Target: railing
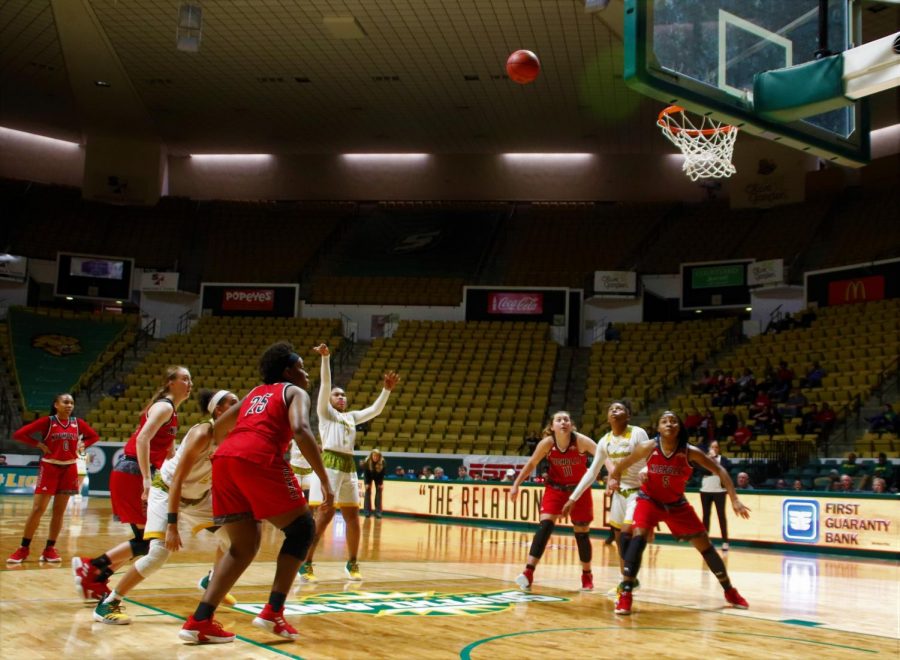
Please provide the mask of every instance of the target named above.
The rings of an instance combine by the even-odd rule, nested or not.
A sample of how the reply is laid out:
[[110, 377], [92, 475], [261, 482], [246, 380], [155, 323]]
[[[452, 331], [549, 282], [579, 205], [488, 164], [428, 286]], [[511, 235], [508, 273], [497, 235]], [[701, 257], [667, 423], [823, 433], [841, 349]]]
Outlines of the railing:
[[878, 394], [879, 402], [882, 406], [885, 402], [885, 393], [888, 388], [888, 382], [893, 378], [895, 388], [900, 389], [900, 369], [898, 369], [898, 361], [900, 361], [900, 356], [894, 356], [894, 358], [888, 362], [880, 372], [878, 378], [878, 382], [876, 386], [876, 390]]
[[787, 440], [774, 442], [774, 447], [763, 449], [754, 449], [752, 439], [744, 449], [736, 449], [730, 452], [733, 458], [742, 460], [743, 462], [773, 464], [777, 465], [782, 472], [788, 470], [806, 465], [811, 458], [815, 457], [816, 449], [813, 443], [806, 441]]
[[[193, 313], [191, 310], [185, 312], [179, 317], [177, 325], [177, 334], [183, 334], [189, 330], [190, 323]], [[154, 324], [154, 331], [156, 319], [151, 320]]]

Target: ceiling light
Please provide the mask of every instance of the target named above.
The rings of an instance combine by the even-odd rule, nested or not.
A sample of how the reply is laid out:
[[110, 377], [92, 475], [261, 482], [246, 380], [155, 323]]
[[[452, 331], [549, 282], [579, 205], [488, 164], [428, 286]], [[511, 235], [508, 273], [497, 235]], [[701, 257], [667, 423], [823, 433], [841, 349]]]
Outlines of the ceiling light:
[[64, 298], [68, 301], [72, 301], [75, 299], [71, 296], [67, 296]]
[[748, 306], [749, 307], [745, 307], [745, 311], [750, 312], [752, 311], [752, 307]]
[[344, 153], [341, 158], [352, 161], [389, 161], [402, 162], [419, 161], [427, 159], [430, 155], [426, 153]]
[[47, 146], [52, 146], [78, 149], [81, 146], [75, 142], [67, 141], [36, 134], [25, 132], [3, 127], [0, 127], [0, 137], [8, 137], [13, 139], [34, 141], [39, 143], [43, 143]]
[[502, 157], [506, 160], [517, 162], [539, 162], [543, 161], [566, 162], [582, 162], [587, 161], [593, 158], [595, 154], [589, 153], [502, 153]]
[[189, 154], [189, 158], [210, 161], [218, 160], [221, 161], [238, 161], [242, 160], [247, 161], [258, 161], [272, 159], [272, 154]]
[[94, 85], [100, 87], [104, 87], [106, 88], [111, 87], [111, 83], [101, 80], [95, 80]]

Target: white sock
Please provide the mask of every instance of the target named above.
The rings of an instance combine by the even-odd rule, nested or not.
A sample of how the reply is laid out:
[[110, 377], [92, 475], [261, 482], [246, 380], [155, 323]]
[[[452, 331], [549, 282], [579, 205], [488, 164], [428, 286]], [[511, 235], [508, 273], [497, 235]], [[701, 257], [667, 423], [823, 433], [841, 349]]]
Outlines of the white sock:
[[120, 601], [124, 598], [114, 588], [109, 595], [104, 599], [103, 603], [110, 603], [114, 601]]

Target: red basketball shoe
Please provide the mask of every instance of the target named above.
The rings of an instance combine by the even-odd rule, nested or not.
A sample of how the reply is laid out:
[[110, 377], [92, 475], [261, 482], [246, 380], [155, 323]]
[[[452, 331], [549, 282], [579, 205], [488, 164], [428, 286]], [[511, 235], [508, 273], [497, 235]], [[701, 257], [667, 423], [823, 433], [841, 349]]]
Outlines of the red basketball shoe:
[[526, 568], [520, 575], [515, 578], [515, 581], [519, 588], [524, 591], [530, 591], [532, 586], [534, 573], [532, 569]]
[[185, 641], [194, 642], [199, 644], [210, 643], [226, 643], [234, 641], [235, 634], [224, 630], [219, 623], [212, 618], [200, 621], [195, 620], [192, 614], [187, 620], [178, 634], [179, 638]]
[[592, 572], [582, 572], [581, 579], [581, 591], [593, 591], [594, 588]]
[[285, 620], [282, 612], [275, 612], [267, 602], [262, 612], [252, 621], [253, 625], [273, 633], [284, 638], [291, 639], [296, 639], [299, 635], [298, 631]]
[[622, 591], [618, 596], [615, 607], [615, 613], [621, 615], [630, 615], [632, 610], [632, 595], [631, 591]]
[[51, 546], [44, 549], [40, 557], [39, 561], [44, 562], [55, 563], [59, 563], [62, 561], [61, 557], [55, 547]]
[[732, 587], [724, 592], [725, 600], [735, 608], [740, 609], [748, 609], [750, 604], [740, 595], [736, 588]]
[[14, 553], [7, 558], [7, 563], [12, 564], [20, 564], [27, 559], [30, 553], [30, 547], [20, 546]]

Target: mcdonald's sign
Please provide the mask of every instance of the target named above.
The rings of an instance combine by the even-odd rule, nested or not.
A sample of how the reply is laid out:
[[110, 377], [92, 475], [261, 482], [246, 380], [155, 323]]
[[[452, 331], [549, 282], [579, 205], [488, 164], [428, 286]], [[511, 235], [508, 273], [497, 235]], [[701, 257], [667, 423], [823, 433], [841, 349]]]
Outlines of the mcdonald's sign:
[[828, 306], [879, 300], [884, 299], [885, 291], [885, 279], [883, 275], [846, 279], [829, 282], [828, 287]]

